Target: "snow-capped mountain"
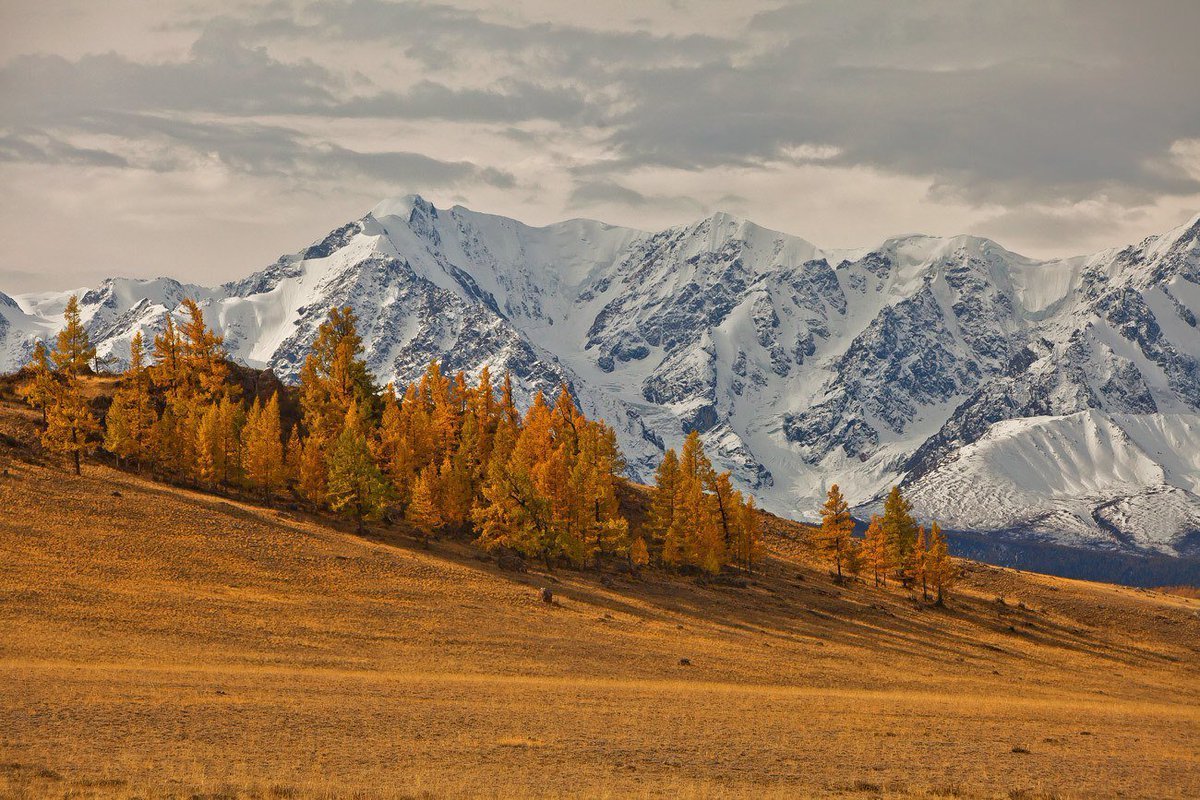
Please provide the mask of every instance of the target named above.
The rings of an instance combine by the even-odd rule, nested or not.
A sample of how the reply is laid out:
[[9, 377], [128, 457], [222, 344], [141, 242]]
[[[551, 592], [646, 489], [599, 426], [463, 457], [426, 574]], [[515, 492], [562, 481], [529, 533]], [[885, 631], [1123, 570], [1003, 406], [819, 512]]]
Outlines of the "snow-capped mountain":
[[[197, 299], [236, 359], [295, 380], [306, 348], [330, 306], [350, 304], [359, 316], [369, 365], [381, 381], [408, 382], [435, 356], [451, 370], [510, 370], [527, 389], [570, 383], [588, 413], [603, 417], [618, 430], [633, 476], [649, 477], [664, 446], [677, 445], [688, 430], [700, 430], [709, 451], [771, 510], [794, 516], [811, 515], [828, 484], [835, 482], [866, 512], [892, 483], [908, 484], [919, 512], [961, 529], [1010, 531], [1092, 546], [1179, 553], [1200, 551], [1200, 219], [1129, 248], [1045, 263], [1021, 257], [984, 238], [905, 236], [857, 251], [831, 251], [724, 213], [655, 234], [578, 219], [539, 228], [458, 207], [442, 211], [416, 195], [384, 201], [363, 217], [244, 280], [213, 289], [159, 280], [110, 279], [80, 295], [85, 321], [101, 352], [123, 361], [135, 330], [151, 335], [185, 296]], [[67, 294], [0, 296], [0, 370], [11, 370], [58, 325]]]

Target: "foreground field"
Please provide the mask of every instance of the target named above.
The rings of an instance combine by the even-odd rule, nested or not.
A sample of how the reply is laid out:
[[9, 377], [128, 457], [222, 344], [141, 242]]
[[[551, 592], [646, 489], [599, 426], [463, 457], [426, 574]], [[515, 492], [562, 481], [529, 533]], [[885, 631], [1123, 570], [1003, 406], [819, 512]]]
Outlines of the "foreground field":
[[[702, 585], [688, 578], [505, 573], [465, 544], [435, 543], [428, 551], [396, 529], [363, 539], [300, 515], [169, 488], [99, 466], [76, 478], [51, 465], [6, 458], [0, 449], [0, 626], [0, 796], [145, 797], [152, 796], [367, 797], [546, 796], [1200, 797], [1200, 600], [970, 565], [961, 595], [945, 610], [917, 605], [899, 592], [836, 586], [805, 558], [783, 525], [770, 536], [771, 563], [746, 586]], [[540, 603], [536, 588], [553, 586], [556, 603]]]

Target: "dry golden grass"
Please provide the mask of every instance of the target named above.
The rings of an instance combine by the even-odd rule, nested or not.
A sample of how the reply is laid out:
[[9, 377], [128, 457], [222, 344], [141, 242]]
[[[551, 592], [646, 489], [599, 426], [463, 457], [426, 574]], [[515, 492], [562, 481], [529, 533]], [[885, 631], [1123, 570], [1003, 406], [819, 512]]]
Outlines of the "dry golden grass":
[[[961, 595], [946, 610], [921, 606], [899, 592], [837, 586], [807, 559], [784, 523], [773, 525], [771, 560], [746, 588], [701, 584], [683, 577], [505, 573], [465, 544], [438, 542], [427, 551], [396, 529], [361, 539], [317, 519], [172, 488], [92, 465], [81, 479], [20, 456], [0, 479], [0, 796], [15, 797], [763, 797], [1200, 797], [1200, 602], [1193, 599], [970, 565]], [[0, 441], [19, 441], [28, 415], [0, 409]], [[536, 596], [538, 586], [552, 585], [558, 602], [545, 606]]]

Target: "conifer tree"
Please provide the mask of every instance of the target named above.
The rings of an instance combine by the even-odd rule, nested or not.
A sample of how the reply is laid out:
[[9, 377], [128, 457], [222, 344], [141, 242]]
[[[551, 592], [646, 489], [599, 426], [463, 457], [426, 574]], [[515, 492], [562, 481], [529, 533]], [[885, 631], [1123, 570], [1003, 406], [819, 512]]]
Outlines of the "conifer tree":
[[300, 399], [304, 425], [308, 434], [331, 444], [342, 432], [344, 419], [353, 403], [365, 410], [370, 408], [375, 396], [374, 384], [362, 357], [363, 345], [357, 330], [357, 319], [349, 306], [331, 309], [328, 318], [320, 327], [301, 371], [300, 382]]
[[947, 539], [936, 522], [931, 525], [929, 561], [930, 565], [930, 579], [935, 591], [935, 604], [939, 606], [943, 605], [946, 596], [957, 580], [958, 575], [957, 570], [950, 557]]
[[105, 419], [104, 447], [119, 458], [133, 461], [139, 472], [143, 461], [152, 455], [153, 434], [157, 416], [150, 390], [150, 377], [145, 362], [145, 350], [142, 334], [138, 330], [131, 341], [130, 356], [130, 365], [124, 374], [123, 384], [114, 393], [113, 400]]
[[664, 563], [674, 566], [682, 562], [683, 542], [672, 536], [676, 498], [680, 483], [680, 470], [678, 457], [674, 449], [667, 449], [656, 471], [655, 490], [652, 495], [647, 525], [652, 544], [661, 555]]
[[179, 366], [182, 380], [186, 382], [186, 394], [190, 397], [198, 398], [201, 405], [216, 402], [223, 398], [235, 396], [234, 387], [228, 383], [229, 370], [223, 346], [223, 337], [217, 334], [206, 326], [202, 311], [194, 300], [186, 297], [181, 304], [187, 318], [179, 328]]
[[89, 337], [82, 323], [77, 296], [72, 295], [68, 300], [64, 313], [65, 326], [57, 335], [56, 345], [52, 358], [58, 370], [71, 375], [79, 375], [89, 369], [89, 365], [96, 356], [96, 349], [91, 345]]
[[888, 557], [890, 564], [899, 571], [899, 576], [905, 587], [910, 586], [912, 581], [911, 566], [911, 557], [915, 544], [918, 526], [911, 514], [911, 507], [898, 488], [894, 486], [885, 500], [884, 513], [881, 523], [883, 532], [888, 544]]
[[843, 564], [846, 556], [852, 546], [852, 538], [854, 523], [848, 509], [848, 505], [837, 484], [833, 484], [829, 489], [827, 499], [821, 510], [822, 523], [817, 532], [818, 548], [835, 563], [838, 582], [843, 580]]
[[927, 601], [929, 597], [928, 592], [928, 575], [927, 570], [929, 563], [928, 543], [925, 529], [922, 525], [918, 530], [913, 549], [910, 555], [910, 563], [909, 570], [913, 578], [914, 584], [919, 582], [922, 590], [922, 599]]
[[364, 520], [376, 518], [388, 497], [389, 487], [386, 479], [374, 461], [364, 429], [364, 420], [356, 401], [352, 401], [347, 411], [343, 428], [334, 443], [329, 456], [327, 495], [330, 507], [335, 511], [351, 513], [360, 534], [364, 529]]
[[194, 429], [195, 443], [194, 447], [195, 457], [194, 478], [203, 484], [214, 488], [220, 482], [224, 467], [220, 431], [220, 410], [216, 404], [196, 406], [195, 412], [197, 419]]
[[702, 475], [706, 490], [710, 492], [717, 509], [723, 545], [725, 552], [733, 552], [734, 542], [736, 531], [736, 513], [734, 505], [733, 490], [730, 471], [726, 471], [719, 474], [709, 465]]
[[292, 425], [285, 450], [284, 474], [286, 482], [291, 483], [298, 482], [300, 474], [300, 468], [303, 456], [303, 447], [299, 433], [299, 425]]
[[61, 384], [49, 409], [47, 427], [42, 436], [43, 443], [50, 451], [71, 457], [76, 475], [81, 475], [81, 458], [90, 448], [92, 440], [100, 436], [101, 430], [82, 391], [78, 377], [68, 371], [65, 383]]
[[153, 353], [154, 365], [152, 369], [153, 382], [167, 393], [172, 394], [180, 387], [182, 372], [182, 344], [172, 315], [168, 311], [164, 316], [162, 332], [155, 335], [153, 342]]
[[48, 408], [54, 400], [58, 386], [50, 361], [47, 348], [41, 340], [36, 342], [31, 360], [29, 364], [30, 378], [23, 391], [27, 403], [32, 407], [41, 411], [43, 424], [47, 423]]
[[439, 512], [440, 504], [437, 494], [439, 483], [436, 468], [431, 465], [420, 471], [412, 485], [410, 499], [406, 511], [406, 516], [423, 535], [427, 541], [442, 525], [442, 518]]
[[630, 566], [637, 571], [649, 564], [650, 558], [646, 542], [642, 536], [638, 536], [633, 541], [630, 547], [629, 554]]
[[881, 517], [873, 515], [864, 538], [861, 552], [863, 567], [872, 575], [875, 586], [886, 585], [887, 575], [889, 567], [889, 547], [886, 535], [883, 529]]
[[326, 464], [325, 443], [316, 434], [311, 434], [303, 440], [303, 445], [299, 458], [297, 485], [300, 495], [314, 506], [321, 507], [327, 499], [328, 468]]
[[762, 537], [760, 521], [753, 496], [740, 497], [740, 493], [735, 493], [737, 502], [738, 533], [737, 552], [738, 558], [741, 564], [748, 572], [752, 572], [756, 558], [760, 549]]
[[247, 482], [252, 488], [261, 491], [266, 502], [270, 502], [272, 490], [282, 485], [285, 475], [284, 457], [278, 393], [274, 393], [265, 405], [255, 400], [242, 431], [241, 440], [243, 467]]
[[698, 432], [692, 430], [685, 439], [680, 458], [680, 485], [677, 491], [672, 528], [667, 537], [684, 542], [684, 562], [716, 574], [725, 562], [724, 540], [714, 502], [703, 490], [713, 468], [704, 453]]

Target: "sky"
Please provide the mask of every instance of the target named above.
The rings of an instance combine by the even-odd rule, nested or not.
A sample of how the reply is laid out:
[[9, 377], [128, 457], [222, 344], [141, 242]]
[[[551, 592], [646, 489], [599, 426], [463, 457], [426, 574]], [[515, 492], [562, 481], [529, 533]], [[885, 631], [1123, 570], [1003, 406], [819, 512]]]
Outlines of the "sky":
[[168, 276], [208, 285], [243, 276], [361, 216], [382, 198], [416, 192], [443, 208], [457, 204], [539, 225], [578, 216], [655, 231], [724, 210], [831, 248], [867, 246], [903, 233], [983, 235], [1026, 255], [1049, 258], [1128, 244], [1178, 225], [1200, 211], [1200, 3], [1189, 0], [840, 0], [786, 3], [779, 0], [541, 0], [410, 2], [383, 0], [154, 0], [5, 0], [0, 5], [0, 291], [11, 293], [90, 286], [107, 275]]

